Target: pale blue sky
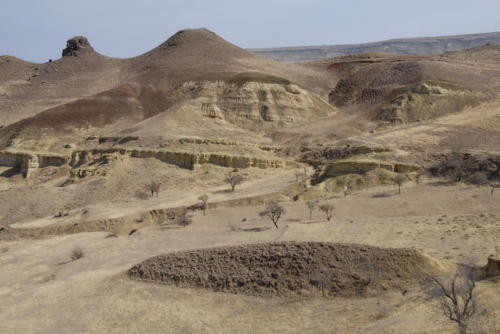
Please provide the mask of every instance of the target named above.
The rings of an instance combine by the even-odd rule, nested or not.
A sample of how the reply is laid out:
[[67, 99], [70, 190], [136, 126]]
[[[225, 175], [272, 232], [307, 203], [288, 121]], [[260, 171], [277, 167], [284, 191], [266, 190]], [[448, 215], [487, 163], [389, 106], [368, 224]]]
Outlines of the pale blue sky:
[[59, 58], [66, 40], [75, 35], [86, 35], [97, 51], [108, 56], [129, 57], [138, 55], [155, 47], [177, 31], [186, 28], [206, 27], [233, 43], [244, 48], [261, 47], [336, 44], [369, 42], [393, 38], [445, 35], [500, 31], [500, 0], [494, 0], [412, 0], [258, 0], [248, 1], [226, 0], [134, 0], [86, 0], [82, 1], [62, 0], [2, 0], [0, 15], [0, 55], [7, 54], [31, 61], [45, 61]]

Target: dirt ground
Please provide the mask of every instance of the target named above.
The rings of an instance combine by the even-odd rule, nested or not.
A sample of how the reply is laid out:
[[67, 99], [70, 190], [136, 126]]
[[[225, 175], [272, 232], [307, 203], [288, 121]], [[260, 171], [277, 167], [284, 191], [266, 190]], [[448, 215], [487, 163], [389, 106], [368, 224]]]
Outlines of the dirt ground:
[[[0, 287], [3, 302], [0, 308], [0, 331], [7, 333], [87, 333], [91, 332], [136, 333], [147, 331], [151, 333], [193, 333], [202, 330], [207, 333], [262, 333], [266, 332], [311, 333], [453, 333], [455, 328], [438, 313], [437, 300], [427, 296], [419, 286], [413, 286], [404, 294], [399, 291], [389, 291], [373, 297], [359, 298], [262, 298], [132, 281], [125, 274], [131, 267], [153, 256], [175, 251], [263, 242], [286, 241], [320, 241], [350, 243], [389, 247], [414, 247], [439, 260], [461, 262], [472, 258], [483, 266], [488, 255], [499, 253], [500, 219], [500, 195], [489, 199], [488, 189], [461, 185], [443, 185], [430, 179], [425, 184], [405, 186], [399, 196], [395, 187], [384, 187], [361, 191], [344, 198], [334, 198], [334, 220], [328, 223], [318, 212], [314, 212], [312, 221], [303, 202], [285, 203], [287, 212], [276, 230], [270, 221], [257, 216], [262, 207], [235, 207], [209, 210], [206, 215], [196, 214], [193, 224], [185, 228], [162, 229], [155, 227], [143, 229], [130, 236], [107, 237], [108, 233], [84, 233], [2, 243]], [[479, 294], [490, 301], [500, 301], [500, 286], [493, 280], [478, 283]], [[70, 254], [77, 246], [83, 250], [85, 257], [70, 262]]]

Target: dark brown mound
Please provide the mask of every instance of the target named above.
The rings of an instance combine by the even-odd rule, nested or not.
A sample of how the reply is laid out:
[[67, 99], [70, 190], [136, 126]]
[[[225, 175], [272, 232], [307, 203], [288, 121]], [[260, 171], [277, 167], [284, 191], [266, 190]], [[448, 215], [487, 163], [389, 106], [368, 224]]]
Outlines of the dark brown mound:
[[432, 266], [427, 258], [412, 249], [389, 249], [357, 245], [313, 242], [299, 243], [297, 241], [195, 250], [162, 255], [149, 259], [131, 268], [128, 272], [129, 276], [134, 279], [176, 285], [180, 287], [203, 288], [216, 291], [259, 296], [287, 296], [306, 295], [359, 296], [373, 290], [401, 287], [410, 281], [424, 277], [424, 273], [432, 270]]

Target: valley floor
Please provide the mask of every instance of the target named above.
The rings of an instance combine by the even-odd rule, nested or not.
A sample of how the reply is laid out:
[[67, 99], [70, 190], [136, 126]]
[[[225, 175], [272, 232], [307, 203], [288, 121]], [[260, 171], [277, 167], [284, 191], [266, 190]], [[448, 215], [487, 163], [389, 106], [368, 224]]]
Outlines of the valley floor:
[[[312, 221], [304, 203], [300, 201], [285, 203], [287, 211], [277, 230], [269, 221], [258, 216], [263, 207], [231, 207], [209, 210], [206, 215], [196, 214], [193, 224], [185, 228], [161, 229], [155, 226], [142, 229], [130, 236], [108, 237], [109, 233], [84, 233], [2, 243], [0, 257], [0, 297], [0, 332], [9, 333], [314, 333], [454, 333], [454, 325], [441, 315], [437, 300], [426, 295], [418, 285], [405, 292], [393, 291], [365, 298], [261, 298], [180, 288], [132, 281], [124, 273], [132, 266], [150, 257], [168, 252], [200, 248], [277, 241], [321, 241], [364, 244], [387, 247], [414, 247], [433, 257], [443, 261], [462, 262], [472, 260], [483, 266], [489, 254], [500, 254], [500, 193], [490, 198], [488, 189], [461, 185], [445, 185], [430, 179], [425, 184], [405, 186], [401, 195], [392, 187], [382, 187], [356, 192], [345, 198], [334, 198], [335, 211], [333, 221], [327, 223], [319, 212], [314, 212]], [[479, 282], [478, 292], [481, 299], [497, 306], [500, 301], [500, 285], [492, 279]], [[76, 247], [83, 249], [84, 257], [71, 262], [69, 256]]]

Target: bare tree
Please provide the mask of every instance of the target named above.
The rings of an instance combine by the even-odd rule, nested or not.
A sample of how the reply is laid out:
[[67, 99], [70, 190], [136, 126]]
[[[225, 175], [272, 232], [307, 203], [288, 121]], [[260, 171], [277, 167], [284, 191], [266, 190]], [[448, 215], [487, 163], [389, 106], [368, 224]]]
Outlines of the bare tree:
[[225, 177], [224, 181], [229, 184], [231, 188], [231, 192], [234, 192], [235, 190], [236, 185], [237, 185], [241, 184], [244, 180], [244, 177], [239, 174], [237, 174], [233, 172], [229, 172]]
[[207, 208], [207, 204], [209, 197], [207, 194], [205, 194], [201, 196], [197, 199], [200, 200], [202, 203], [202, 207], [204, 217], [205, 216]]
[[161, 186], [162, 185], [158, 182], [153, 180], [154, 181], [152, 181], [146, 185], [147, 190], [151, 192], [151, 197], [153, 197], [155, 193], [157, 197], [158, 197]]
[[422, 172], [420, 172], [416, 174], [415, 178], [416, 184], [421, 184], [422, 180], [422, 179], [424, 175]]
[[333, 212], [335, 208], [333, 204], [331, 203], [324, 203], [319, 206], [319, 210], [325, 214], [327, 221], [330, 221], [333, 215]]
[[398, 184], [398, 194], [401, 194], [401, 187], [407, 180], [406, 176], [402, 174], [399, 174], [395, 177], [394, 182], [397, 186]]
[[476, 286], [473, 269], [469, 266], [460, 266], [456, 271], [452, 278], [447, 282], [441, 279], [434, 277], [429, 278], [438, 287], [438, 291], [441, 303], [441, 308], [445, 316], [450, 320], [457, 323], [460, 334], [466, 334], [470, 320], [476, 314], [476, 295], [473, 293]]
[[312, 215], [314, 210], [316, 209], [318, 202], [313, 200], [308, 200], [310, 201], [306, 201], [306, 206], [308, 207], [309, 211], [309, 219], [312, 220]]
[[272, 202], [267, 203], [265, 210], [259, 213], [260, 217], [267, 217], [273, 222], [274, 226], [278, 229], [278, 222], [281, 217], [281, 216], [285, 214], [285, 209], [280, 205], [276, 202], [272, 201]]
[[344, 197], [347, 197], [348, 193], [349, 192], [351, 187], [350, 183], [346, 183], [348, 184], [344, 185]]
[[341, 180], [338, 184], [341, 186], [343, 186], [343, 191], [344, 197], [347, 197], [352, 187], [352, 182], [350, 181]]

